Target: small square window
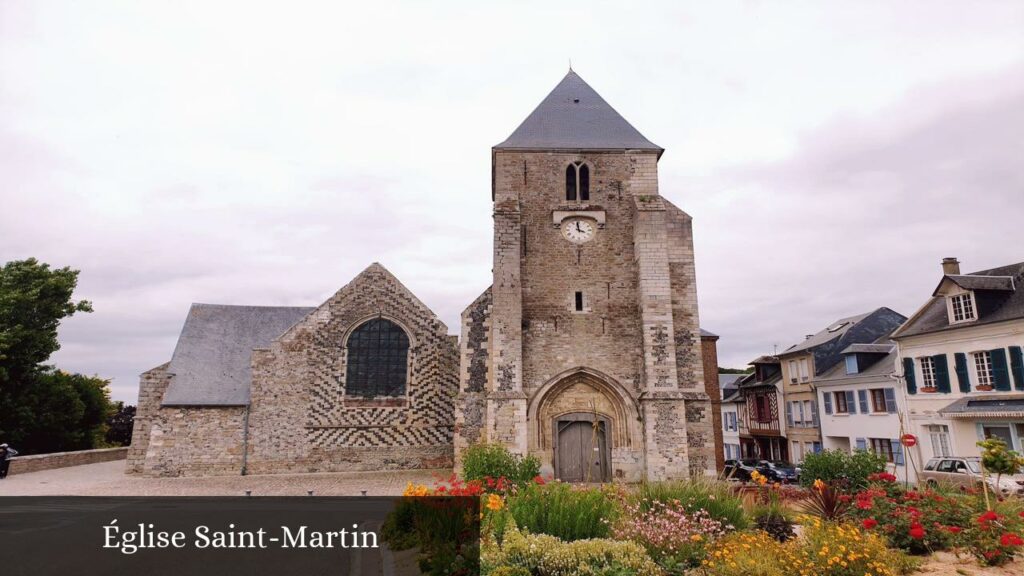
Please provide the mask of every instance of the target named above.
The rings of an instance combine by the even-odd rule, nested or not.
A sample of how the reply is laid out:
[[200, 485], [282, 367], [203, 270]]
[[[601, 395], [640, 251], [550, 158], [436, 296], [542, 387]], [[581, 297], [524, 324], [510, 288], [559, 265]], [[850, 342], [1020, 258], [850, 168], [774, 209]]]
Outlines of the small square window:
[[950, 297], [951, 322], [956, 323], [974, 320], [977, 318], [975, 311], [974, 302], [972, 293], [968, 292], [966, 293], [958, 294]]

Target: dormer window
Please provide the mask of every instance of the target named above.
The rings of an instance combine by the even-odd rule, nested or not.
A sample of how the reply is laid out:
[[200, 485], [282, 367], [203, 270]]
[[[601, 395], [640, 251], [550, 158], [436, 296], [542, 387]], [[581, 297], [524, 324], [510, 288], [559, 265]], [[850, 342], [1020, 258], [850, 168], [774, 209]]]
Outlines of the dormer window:
[[589, 201], [589, 169], [587, 165], [577, 160], [566, 167], [566, 201]]
[[846, 356], [845, 361], [847, 374], [855, 374], [859, 373], [859, 369], [857, 361], [857, 357], [854, 353]]
[[952, 295], [947, 299], [950, 322], [954, 324], [976, 320], [977, 318], [973, 291], [968, 291], [958, 294]]

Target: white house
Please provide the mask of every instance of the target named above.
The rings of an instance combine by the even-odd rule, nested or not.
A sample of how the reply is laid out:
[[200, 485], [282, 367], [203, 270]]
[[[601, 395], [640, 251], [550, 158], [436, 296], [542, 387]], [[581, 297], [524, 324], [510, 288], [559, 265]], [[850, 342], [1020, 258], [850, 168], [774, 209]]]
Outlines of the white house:
[[817, 379], [816, 391], [821, 412], [820, 425], [824, 448], [850, 451], [855, 449], [870, 450], [886, 458], [890, 465], [889, 470], [902, 480], [907, 479], [907, 464], [900, 438], [904, 430], [900, 415], [907, 410], [899, 381], [895, 376], [897, 356], [894, 344], [884, 337], [880, 343], [851, 345], [841, 352], [845, 360]]
[[739, 433], [740, 423], [744, 421], [745, 401], [743, 396], [737, 387], [736, 382], [744, 374], [719, 374], [719, 384], [722, 396], [721, 409], [723, 432], [723, 452], [726, 460], [741, 458], [740, 439]]
[[920, 440], [915, 450], [922, 460], [944, 455], [977, 456], [980, 452], [976, 445], [977, 440], [992, 436], [999, 437], [1017, 451], [1024, 450], [1024, 276], [1024, 262], [964, 275], [960, 273], [958, 260], [946, 257], [943, 262], [943, 276], [928, 302], [893, 334], [900, 361], [898, 368], [905, 385], [909, 425]]

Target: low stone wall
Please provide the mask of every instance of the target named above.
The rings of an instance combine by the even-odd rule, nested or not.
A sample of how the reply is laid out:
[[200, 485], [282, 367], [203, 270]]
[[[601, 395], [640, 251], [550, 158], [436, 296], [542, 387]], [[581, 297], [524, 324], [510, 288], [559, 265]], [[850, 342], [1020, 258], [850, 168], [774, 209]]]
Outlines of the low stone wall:
[[118, 448], [88, 450], [13, 457], [10, 463], [9, 475], [52, 469], [126, 459], [129, 447], [120, 447]]

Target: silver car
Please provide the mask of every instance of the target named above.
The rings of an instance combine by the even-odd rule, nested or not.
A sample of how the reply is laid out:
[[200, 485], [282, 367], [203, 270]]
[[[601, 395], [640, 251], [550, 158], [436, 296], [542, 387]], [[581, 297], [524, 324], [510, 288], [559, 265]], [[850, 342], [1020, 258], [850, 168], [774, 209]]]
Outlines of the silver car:
[[[930, 459], [919, 475], [919, 482], [931, 487], [936, 486], [941, 483], [955, 485], [964, 488], [976, 488], [981, 486], [983, 477], [979, 457], [944, 457]], [[988, 484], [992, 491], [1005, 495], [1015, 494], [1024, 496], [1024, 475], [1005, 475], [1001, 477], [988, 473]]]

